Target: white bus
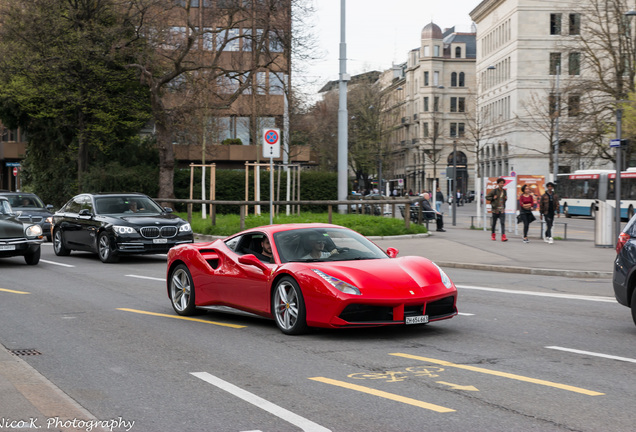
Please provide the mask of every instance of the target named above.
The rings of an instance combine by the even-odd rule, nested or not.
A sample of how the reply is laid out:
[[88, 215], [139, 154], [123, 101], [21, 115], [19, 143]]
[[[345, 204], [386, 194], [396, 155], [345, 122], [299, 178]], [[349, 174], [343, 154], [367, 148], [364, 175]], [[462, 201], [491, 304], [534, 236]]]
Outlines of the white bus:
[[[558, 174], [557, 179], [557, 193], [560, 198], [561, 211], [566, 217], [577, 216], [595, 216], [596, 201], [607, 201], [612, 205], [615, 201], [615, 195], [614, 188], [616, 172], [611, 170], [580, 170], [570, 174]], [[621, 218], [629, 219], [634, 215], [636, 204], [636, 168], [631, 168], [621, 173]]]

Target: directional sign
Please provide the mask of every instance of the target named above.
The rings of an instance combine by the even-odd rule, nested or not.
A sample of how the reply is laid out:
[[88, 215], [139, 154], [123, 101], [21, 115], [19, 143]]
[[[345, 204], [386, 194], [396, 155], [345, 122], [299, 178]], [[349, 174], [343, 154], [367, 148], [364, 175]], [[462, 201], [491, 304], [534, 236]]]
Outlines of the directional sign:
[[621, 146], [621, 140], [619, 139], [611, 139], [610, 142], [610, 148], [617, 148]]
[[263, 129], [263, 158], [280, 158], [280, 130], [272, 128]]

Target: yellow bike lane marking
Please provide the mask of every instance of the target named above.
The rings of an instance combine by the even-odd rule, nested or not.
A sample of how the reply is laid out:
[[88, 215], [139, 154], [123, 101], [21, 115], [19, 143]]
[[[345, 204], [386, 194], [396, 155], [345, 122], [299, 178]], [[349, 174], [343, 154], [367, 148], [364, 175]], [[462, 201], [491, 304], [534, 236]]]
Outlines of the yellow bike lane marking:
[[202, 319], [173, 315], [151, 312], [140, 310], [124, 308], [117, 308], [117, 310], [147, 315], [170, 318], [203, 323], [234, 328], [238, 329], [247, 327], [246, 326], [233, 324], [210, 321]]
[[441, 413], [455, 412], [456, 410], [433, 404], [403, 396], [358, 385], [323, 377], [314, 377], [309, 379], [311, 380], [328, 384], [372, 395], [399, 402], [430, 410]]
[[602, 393], [569, 385], [557, 383], [539, 379], [532, 378], [514, 374], [487, 369], [473, 366], [457, 364], [441, 360], [401, 353], [390, 353], [390, 355], [416, 360], [440, 365], [448, 367], [452, 367], [471, 371], [486, 374], [512, 379], [560, 389], [578, 393], [590, 396], [596, 396], [605, 395]]

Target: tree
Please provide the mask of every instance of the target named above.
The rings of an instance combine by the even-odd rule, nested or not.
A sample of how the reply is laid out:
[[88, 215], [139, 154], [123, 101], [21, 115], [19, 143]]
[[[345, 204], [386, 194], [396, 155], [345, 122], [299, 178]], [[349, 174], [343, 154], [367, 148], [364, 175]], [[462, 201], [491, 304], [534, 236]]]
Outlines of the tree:
[[[120, 53], [111, 51], [112, 44], [122, 37], [122, 28], [117, 25], [117, 13], [112, 0], [69, 1], [65, 0], [35, 0], [27, 2], [16, 0], [5, 0], [0, 7], [0, 117], [5, 125], [11, 128], [19, 127], [29, 135], [26, 161], [27, 178], [33, 180], [36, 188], [48, 187], [52, 195], [62, 191], [66, 196], [56, 196], [56, 202], [83, 189], [83, 179], [96, 155], [109, 151], [112, 146], [126, 142], [136, 135], [139, 129], [149, 118], [146, 94], [133, 73], [122, 66], [125, 60]], [[51, 165], [54, 160], [60, 165]]]
[[213, 84], [211, 92], [204, 98], [207, 110], [218, 112], [229, 108], [246, 90], [257, 91], [264, 70], [283, 71], [288, 69], [288, 48], [280, 36], [291, 30], [283, 23], [289, 22], [289, 0], [264, 0], [256, 2], [240, 2], [233, 0], [217, 2], [214, 9], [207, 1], [181, 0], [132, 0], [121, 5], [125, 20], [135, 32], [134, 38], [122, 38], [117, 48], [136, 58], [126, 66], [136, 70], [143, 85], [148, 88], [159, 153], [159, 197], [173, 197], [174, 158], [173, 145], [174, 132], [178, 130], [180, 121], [192, 108], [188, 95], [195, 89], [201, 89], [195, 84], [201, 80]]

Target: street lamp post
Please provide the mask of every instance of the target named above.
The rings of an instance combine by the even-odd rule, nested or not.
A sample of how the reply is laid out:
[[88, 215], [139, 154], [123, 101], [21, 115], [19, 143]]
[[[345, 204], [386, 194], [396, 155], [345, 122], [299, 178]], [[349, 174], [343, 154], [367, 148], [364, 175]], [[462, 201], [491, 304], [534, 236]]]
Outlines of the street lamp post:
[[453, 197], [452, 204], [452, 225], [456, 227], [456, 219], [457, 201], [458, 197], [456, 192], [455, 192], [457, 180], [457, 141], [453, 139], [453, 176], [452, 187], [451, 192]]
[[[343, 201], [347, 199], [348, 189], [348, 132], [347, 89], [347, 84], [349, 77], [346, 71], [346, 34], [345, 30], [346, 14], [346, 0], [341, 0], [341, 21], [340, 26], [341, 34], [341, 38], [339, 54], [339, 99], [338, 122], [338, 170], [338, 179], [337, 183], [338, 187], [338, 200]], [[343, 205], [338, 208], [341, 213], [346, 212], [346, 206]]]

